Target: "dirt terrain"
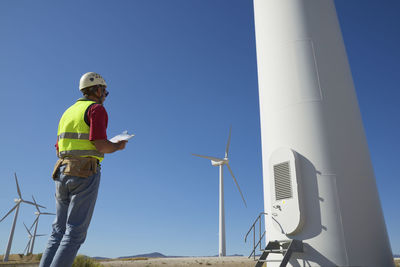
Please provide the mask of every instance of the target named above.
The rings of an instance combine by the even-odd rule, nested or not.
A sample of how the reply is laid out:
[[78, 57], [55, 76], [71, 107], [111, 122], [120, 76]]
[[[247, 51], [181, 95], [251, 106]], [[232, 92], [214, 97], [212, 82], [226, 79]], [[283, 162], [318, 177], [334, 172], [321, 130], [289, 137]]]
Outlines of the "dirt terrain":
[[199, 266], [205, 266], [220, 267], [224, 266], [235, 267], [254, 267], [256, 262], [246, 257], [226, 257], [222, 258], [214, 257], [189, 257], [187, 258], [152, 258], [144, 259], [136, 260], [138, 259], [122, 260], [115, 260], [111, 261], [101, 262], [100, 263], [108, 267], [127, 267], [131, 266], [150, 267], [165, 267], [172, 266], [176, 267]]

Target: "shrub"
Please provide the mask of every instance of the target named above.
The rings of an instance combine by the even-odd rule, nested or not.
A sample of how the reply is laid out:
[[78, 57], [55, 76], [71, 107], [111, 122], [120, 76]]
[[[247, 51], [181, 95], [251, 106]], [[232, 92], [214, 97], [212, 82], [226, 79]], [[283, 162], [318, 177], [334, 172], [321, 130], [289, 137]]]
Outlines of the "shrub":
[[36, 260], [40, 261], [42, 257], [42, 255], [44, 254], [40, 253], [36, 255]]
[[88, 257], [84, 255], [78, 255], [74, 260], [72, 267], [101, 267], [104, 265], [102, 265], [89, 257]]

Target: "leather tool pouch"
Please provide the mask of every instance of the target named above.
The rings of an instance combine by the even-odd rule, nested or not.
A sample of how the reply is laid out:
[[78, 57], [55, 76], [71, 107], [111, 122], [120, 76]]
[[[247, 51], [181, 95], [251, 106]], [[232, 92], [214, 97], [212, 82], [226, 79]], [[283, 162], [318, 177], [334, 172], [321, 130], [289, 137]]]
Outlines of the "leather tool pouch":
[[82, 177], [82, 178], [86, 178], [96, 173], [97, 171], [97, 167], [98, 163], [97, 159], [93, 158], [85, 157], [66, 157], [68, 158], [59, 159], [56, 163], [53, 172], [52, 177], [53, 179], [57, 178], [57, 174], [61, 165], [66, 165], [63, 171], [63, 175]]

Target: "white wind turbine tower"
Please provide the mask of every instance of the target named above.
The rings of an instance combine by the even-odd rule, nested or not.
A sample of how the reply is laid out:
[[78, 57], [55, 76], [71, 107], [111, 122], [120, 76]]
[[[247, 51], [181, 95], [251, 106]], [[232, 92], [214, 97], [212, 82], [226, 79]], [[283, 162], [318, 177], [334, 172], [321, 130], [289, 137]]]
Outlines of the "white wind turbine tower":
[[[16, 209], [13, 222], [8, 242], [5, 255], [3, 260], [4, 262], [8, 261], [8, 259], [10, 252], [11, 247], [14, 233], [17, 219], [20, 205], [23, 202], [28, 204], [35, 205], [35, 204], [29, 201], [24, 200], [22, 197], [17, 178], [16, 174], [14, 174], [19, 198], [13, 199], [16, 204], [0, 221], [1, 222], [10, 214]], [[44, 208], [43, 206], [37, 205], [39, 206]]]
[[36, 235], [39, 219], [40, 215], [57, 215], [53, 213], [43, 212], [40, 211], [39, 206], [36, 201], [34, 197], [32, 195], [32, 198], [33, 200], [37, 211], [35, 212], [36, 218], [32, 225], [30, 229], [32, 229], [33, 226], [35, 226], [33, 235], [32, 236], [31, 243], [30, 241], [30, 246], [27, 253], [31, 253], [32, 255], [34, 246], [35, 238], [36, 236], [40, 236], [41, 235]]
[[229, 171], [232, 176], [241, 196], [245, 206], [247, 207], [247, 205], [237, 181], [231, 169], [229, 164], [229, 160], [228, 156], [231, 136], [231, 128], [230, 128], [228, 140], [226, 147], [225, 153], [225, 157], [223, 159], [219, 158], [201, 155], [195, 154], [191, 154], [198, 157], [205, 158], [211, 160], [211, 164], [214, 166], [219, 166], [219, 224], [219, 257], [226, 256], [226, 249], [225, 228], [225, 220], [224, 199], [224, 195], [223, 172], [223, 166], [226, 165]]
[[27, 227], [25, 224], [26, 223], [23, 223], [25, 227], [25, 228], [28, 233], [29, 240], [26, 247], [25, 248], [23, 252], [24, 255], [26, 251], [26, 255], [27, 255], [31, 254], [30, 249], [32, 242], [36, 236], [46, 236], [42, 234], [36, 235], [32, 235], [30, 231], [32, 228], [32, 226], [29, 230]]

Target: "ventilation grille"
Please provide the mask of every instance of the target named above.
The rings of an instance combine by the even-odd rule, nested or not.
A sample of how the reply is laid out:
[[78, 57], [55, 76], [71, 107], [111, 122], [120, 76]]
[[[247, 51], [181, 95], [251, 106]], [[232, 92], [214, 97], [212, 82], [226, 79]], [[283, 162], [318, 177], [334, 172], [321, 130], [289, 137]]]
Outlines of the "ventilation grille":
[[275, 165], [274, 166], [274, 172], [275, 190], [275, 194], [276, 200], [280, 200], [285, 199], [292, 198], [292, 190], [291, 179], [290, 166], [289, 162], [285, 162]]

